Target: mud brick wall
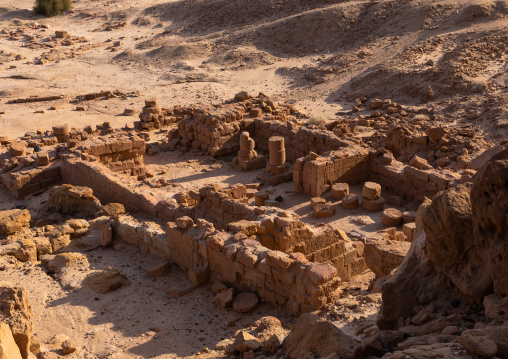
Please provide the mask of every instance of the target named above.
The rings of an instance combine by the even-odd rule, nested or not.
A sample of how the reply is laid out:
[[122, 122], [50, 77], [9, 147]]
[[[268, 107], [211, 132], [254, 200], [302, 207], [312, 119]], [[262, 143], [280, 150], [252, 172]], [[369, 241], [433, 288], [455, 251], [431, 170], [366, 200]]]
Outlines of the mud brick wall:
[[378, 160], [372, 155], [369, 166], [370, 170], [369, 179], [380, 184], [392, 192], [408, 200], [412, 200], [423, 201], [426, 196], [430, 198], [438, 192], [449, 188], [454, 182], [460, 178], [459, 174], [448, 171], [428, 170], [418, 169], [409, 165], [405, 165], [400, 162], [395, 161], [390, 164], [385, 164]]
[[183, 137], [182, 144], [185, 146], [208, 151], [212, 155], [226, 155], [236, 153], [239, 149], [239, 134], [241, 130], [241, 121], [245, 112], [245, 106], [242, 104], [231, 104], [222, 106], [217, 108], [212, 106], [196, 108], [193, 111], [193, 116], [183, 118], [178, 124], [179, 134]]
[[86, 141], [77, 149], [81, 151], [83, 160], [93, 161], [97, 160], [108, 167], [112, 172], [122, 172], [134, 175], [142, 173], [144, 170], [143, 155], [146, 150], [145, 141], [138, 136], [123, 136], [117, 137], [104, 137], [94, 138]]
[[136, 188], [137, 182], [128, 177], [112, 172], [107, 168], [99, 164], [82, 161], [76, 158], [72, 158], [64, 161], [62, 168], [62, 175], [64, 183], [80, 186], [86, 186], [93, 189], [94, 195], [103, 203], [120, 203], [124, 205], [128, 211], [135, 212], [140, 211], [157, 218], [157, 207], [159, 200], [147, 190]]
[[181, 267], [188, 272], [190, 280], [197, 284], [209, 281], [221, 280], [241, 290], [256, 291], [262, 300], [284, 308], [292, 313], [297, 314], [318, 309], [325, 305], [332, 293], [338, 286], [341, 280], [334, 266], [324, 263], [311, 263], [297, 255], [293, 256], [277, 251], [270, 250], [262, 246], [258, 242], [250, 240], [235, 242], [232, 235], [216, 231], [210, 223], [200, 219], [197, 224], [186, 230], [177, 227], [175, 223], [167, 222], [167, 242], [171, 250], [172, 259]]
[[294, 162], [299, 158], [307, 156], [311, 151], [320, 154], [325, 154], [326, 152], [335, 150], [352, 145], [352, 143], [341, 140], [330, 131], [311, 129], [304, 127], [299, 127], [290, 122], [271, 121], [260, 119], [254, 119], [254, 133], [250, 133], [256, 142], [256, 149], [262, 150], [268, 152], [268, 148], [269, 138], [273, 136], [280, 136], [285, 138], [286, 157], [289, 162]]
[[11, 173], [1, 174], [2, 182], [17, 198], [21, 198], [26, 195], [34, 193], [40, 190], [62, 182], [61, 167], [61, 163], [54, 163], [46, 167], [33, 168], [28, 170]]
[[319, 196], [330, 188], [331, 185], [336, 182], [345, 182], [351, 184], [355, 184], [369, 179], [369, 150], [361, 148], [348, 148], [332, 152], [329, 157], [322, 157], [312, 160], [307, 156], [298, 159], [293, 168], [293, 179], [296, 192], [303, 192], [314, 197]]

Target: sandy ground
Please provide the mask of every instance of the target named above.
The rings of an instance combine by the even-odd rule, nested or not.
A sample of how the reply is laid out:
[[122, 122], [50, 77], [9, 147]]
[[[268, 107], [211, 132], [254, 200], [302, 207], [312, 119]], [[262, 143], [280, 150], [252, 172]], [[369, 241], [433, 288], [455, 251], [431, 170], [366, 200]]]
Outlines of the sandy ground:
[[[172, 1], [124, 0], [100, 1], [82, 0], [74, 3], [74, 9], [65, 15], [47, 19], [31, 14], [32, 0], [4, 0], [0, 9], [0, 27], [8, 31], [23, 29], [25, 35], [33, 36], [32, 40], [20, 36], [14, 39], [0, 33], [0, 48], [5, 54], [22, 54], [24, 59], [17, 61], [4, 55], [0, 61], [0, 98], [7, 100], [21, 97], [55, 95], [74, 96], [104, 90], [139, 91], [140, 97], [84, 102], [87, 112], [76, 112], [74, 104], [64, 104], [60, 110], [47, 110], [55, 103], [11, 104], [0, 103], [1, 135], [16, 136], [41, 128], [46, 130], [54, 124], [69, 123], [77, 127], [109, 121], [118, 127], [137, 119], [120, 115], [125, 108], [141, 109], [145, 97], [157, 97], [164, 107], [197, 103], [220, 103], [243, 89], [256, 95], [260, 90], [279, 101], [293, 100], [305, 114], [334, 120], [338, 111], [350, 110], [355, 96], [388, 97], [407, 105], [425, 105], [454, 121], [473, 121], [489, 130], [488, 135], [499, 138], [506, 134], [508, 115], [506, 111], [507, 58], [506, 7], [505, 1], [494, 3], [476, 0], [437, 3], [388, 1], [373, 2], [356, 1], [338, 2], [330, 0], [310, 4], [303, 1], [257, 0], [248, 2], [217, 0]], [[29, 63], [50, 50], [33, 45], [44, 45], [55, 30], [65, 30], [71, 35], [86, 38], [87, 42], [52, 48], [54, 60], [40, 66]], [[35, 21], [51, 27], [33, 29], [26, 26]], [[105, 26], [125, 22], [126, 26], [105, 31]], [[79, 46], [98, 46], [93, 49], [78, 51]], [[74, 56], [61, 55], [74, 49]], [[113, 53], [111, 45], [120, 40]]]

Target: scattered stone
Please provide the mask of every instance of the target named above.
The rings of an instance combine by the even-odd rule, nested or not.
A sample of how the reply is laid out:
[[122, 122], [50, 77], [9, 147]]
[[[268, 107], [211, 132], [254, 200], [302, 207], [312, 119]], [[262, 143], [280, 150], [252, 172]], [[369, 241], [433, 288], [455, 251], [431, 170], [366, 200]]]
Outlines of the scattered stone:
[[223, 308], [226, 308], [231, 306], [233, 302], [234, 290], [233, 288], [230, 288], [226, 290], [221, 292], [216, 295], [215, 300], [216, 304]]
[[233, 311], [241, 313], [245, 313], [253, 311], [259, 303], [259, 297], [255, 293], [249, 292], [242, 292], [235, 296], [233, 303]]
[[117, 289], [123, 286], [131, 285], [130, 283], [125, 275], [118, 270], [110, 267], [105, 270], [100, 270], [91, 274], [86, 277], [85, 282], [92, 290], [98, 293], [105, 294], [109, 292]]
[[100, 241], [100, 245], [104, 247], [113, 245], [113, 227], [111, 223], [107, 223], [102, 226], [101, 230]]
[[166, 261], [164, 261], [161, 263], [152, 264], [151, 266], [146, 272], [148, 278], [161, 278], [168, 275], [169, 274], [171, 270], [171, 266], [170, 262]]
[[65, 340], [61, 345], [62, 351], [64, 355], [68, 355], [74, 353], [77, 349], [76, 344], [71, 340]]

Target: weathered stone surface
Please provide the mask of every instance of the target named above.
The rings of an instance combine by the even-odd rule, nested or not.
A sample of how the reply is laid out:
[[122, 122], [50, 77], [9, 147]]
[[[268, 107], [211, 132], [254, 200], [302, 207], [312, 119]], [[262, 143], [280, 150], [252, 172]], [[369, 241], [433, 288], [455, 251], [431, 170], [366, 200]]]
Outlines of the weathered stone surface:
[[20, 351], [14, 339], [11, 329], [8, 324], [0, 321], [0, 359], [22, 359]]
[[344, 196], [341, 203], [344, 208], [349, 209], [353, 209], [357, 208], [359, 204], [358, 199], [358, 195], [354, 194], [350, 194]]
[[64, 355], [68, 355], [74, 353], [77, 349], [76, 345], [71, 339], [63, 341], [61, 345], [62, 351]]
[[349, 194], [349, 185], [346, 183], [336, 183], [332, 185], [332, 195], [333, 195], [335, 199], [342, 200], [344, 197], [345, 196]]
[[477, 254], [475, 240], [473, 233], [473, 223], [470, 197], [470, 189], [464, 186], [459, 186], [445, 192], [438, 194], [429, 206], [425, 206], [421, 215], [426, 237], [425, 244], [427, 248], [427, 255], [434, 264], [437, 270], [443, 273], [465, 294], [481, 299], [492, 284], [489, 274], [482, 270], [483, 265], [482, 260]]
[[20, 287], [16, 287], [6, 282], [0, 282], [0, 321], [9, 325], [15, 342], [18, 347], [23, 359], [27, 359], [30, 352], [30, 342], [33, 332], [33, 320], [31, 307], [29, 305], [27, 299], [27, 293], [25, 289]]
[[464, 331], [458, 341], [470, 352], [484, 358], [492, 358], [496, 356], [500, 358], [504, 358], [508, 357], [508, 326], [500, 327], [488, 327], [484, 329], [473, 329]]
[[497, 145], [493, 147], [484, 151], [470, 162], [469, 164], [469, 168], [477, 171], [481, 169], [492, 157], [505, 150], [505, 147], [501, 145]]
[[158, 263], [153, 264], [147, 269], [146, 273], [148, 278], [160, 278], [166, 276], [170, 273], [171, 269], [171, 263], [167, 261], [163, 261]]
[[466, 303], [474, 300], [481, 303], [485, 295], [493, 293], [500, 295], [508, 295], [508, 227], [508, 150], [494, 156], [475, 176], [473, 185], [459, 186], [437, 194], [432, 201], [426, 200], [419, 209], [416, 220], [416, 228], [411, 248], [403, 262], [383, 287], [383, 303], [377, 324], [382, 329], [395, 328], [400, 317], [414, 312], [415, 307], [430, 303], [447, 302], [452, 296]]
[[28, 227], [31, 217], [29, 211], [25, 209], [12, 209], [14, 210], [0, 211], [0, 234], [9, 235], [15, 233], [24, 227]]
[[113, 227], [111, 223], [107, 223], [102, 226], [101, 230], [100, 241], [101, 246], [108, 246], [112, 245], [113, 241]]
[[472, 221], [474, 236], [476, 240], [476, 250], [483, 261], [485, 270], [491, 277], [496, 294], [508, 295], [508, 149], [492, 157], [492, 160], [475, 175], [475, 183], [471, 191]]

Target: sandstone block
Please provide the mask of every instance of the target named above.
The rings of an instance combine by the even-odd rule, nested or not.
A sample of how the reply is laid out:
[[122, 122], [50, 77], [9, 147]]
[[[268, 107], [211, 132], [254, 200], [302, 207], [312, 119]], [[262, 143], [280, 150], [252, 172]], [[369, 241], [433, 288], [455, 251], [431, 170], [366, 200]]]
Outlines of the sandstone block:
[[370, 200], [374, 200], [378, 199], [381, 195], [381, 185], [373, 182], [366, 182], [363, 187], [362, 192], [362, 196], [367, 199]]
[[362, 206], [363, 208], [373, 212], [382, 211], [384, 207], [384, 199], [383, 197], [379, 197], [378, 199], [372, 200], [365, 198], [362, 199]]
[[255, 293], [249, 292], [243, 292], [234, 297], [233, 304], [233, 311], [241, 313], [245, 313], [253, 311], [259, 303], [259, 297]]
[[397, 209], [392, 208], [388, 208], [383, 211], [382, 218], [382, 224], [386, 226], [387, 227], [396, 227], [400, 225], [402, 221], [402, 213]]
[[341, 203], [344, 208], [349, 209], [354, 209], [358, 207], [359, 203], [358, 199], [358, 195], [354, 194], [350, 194], [345, 196], [344, 196]]
[[416, 168], [420, 169], [424, 166], [429, 164], [428, 163], [427, 160], [422, 158], [418, 156], [413, 156], [409, 163], [409, 165], [410, 165]]
[[344, 197], [345, 196], [349, 194], [349, 185], [346, 183], [336, 183], [332, 185], [332, 193], [333, 197], [339, 200], [342, 200]]
[[414, 234], [416, 226], [417, 225], [413, 222], [409, 223], [405, 223], [403, 226], [403, 232], [406, 238], [406, 241], [411, 242], [413, 241]]
[[26, 147], [26, 143], [24, 142], [15, 142], [10, 145], [9, 152], [12, 156], [23, 156], [25, 155]]

